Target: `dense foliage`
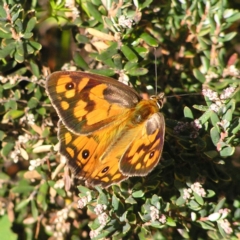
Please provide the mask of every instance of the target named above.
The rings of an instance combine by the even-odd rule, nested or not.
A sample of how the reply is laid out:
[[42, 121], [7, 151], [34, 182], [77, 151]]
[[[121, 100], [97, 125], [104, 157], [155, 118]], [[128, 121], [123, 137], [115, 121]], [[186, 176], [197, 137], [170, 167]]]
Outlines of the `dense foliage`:
[[[4, 0], [0, 6], [0, 147], [0, 239], [101, 239], [106, 237], [112, 239], [240, 239], [240, 174], [239, 133], [240, 125], [239, 84], [240, 80], [239, 61], [239, 23], [240, 15], [238, 1], [216, 0], [167, 1], [149, 0], [114, 0], [38, 1]], [[114, 77], [124, 82], [130, 81], [133, 86], [146, 97], [153, 92], [157, 81], [157, 92], [164, 91], [167, 97], [162, 111], [165, 116], [167, 129], [163, 154], [160, 164], [146, 178], [135, 177], [107, 189], [89, 188], [73, 179], [58, 152], [57, 127], [58, 117], [50, 103], [45, 91], [45, 82], [49, 73], [60, 69], [76, 70], [80, 69]], [[180, 97], [184, 92], [191, 95]], [[190, 93], [201, 93], [196, 96]]]

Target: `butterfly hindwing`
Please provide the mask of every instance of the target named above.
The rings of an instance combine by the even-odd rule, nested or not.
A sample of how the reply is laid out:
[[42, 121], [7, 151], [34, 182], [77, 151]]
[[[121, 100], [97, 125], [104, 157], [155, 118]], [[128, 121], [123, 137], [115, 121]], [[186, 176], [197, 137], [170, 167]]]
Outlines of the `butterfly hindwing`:
[[[99, 185], [103, 187], [107, 187], [115, 182], [119, 182], [129, 177], [123, 175], [119, 170], [119, 160], [116, 156], [110, 159], [105, 159], [105, 161], [101, 161], [101, 156], [105, 151], [108, 145], [99, 143], [104, 141], [104, 137], [100, 138], [98, 136], [104, 136], [104, 133], [98, 132], [92, 135], [83, 135], [79, 136], [69, 131], [60, 120], [59, 125], [59, 133], [60, 149], [60, 153], [66, 157], [69, 165], [74, 175], [81, 179], [86, 181], [89, 185]], [[104, 131], [106, 134], [106, 129]]]
[[154, 113], [144, 124], [144, 125], [134, 141], [132, 141], [125, 153], [122, 156], [120, 163], [120, 170], [124, 175], [131, 176], [144, 176], [148, 174], [157, 164], [161, 156], [163, 147], [165, 130], [165, 123], [163, 115], [160, 113]]

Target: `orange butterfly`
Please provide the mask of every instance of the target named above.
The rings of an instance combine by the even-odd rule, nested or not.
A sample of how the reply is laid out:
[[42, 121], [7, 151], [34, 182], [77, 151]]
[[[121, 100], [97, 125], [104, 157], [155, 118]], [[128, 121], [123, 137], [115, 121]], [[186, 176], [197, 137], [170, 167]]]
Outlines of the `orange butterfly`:
[[157, 96], [153, 96], [148, 100], [143, 100], [140, 95], [128, 86], [111, 78], [94, 74], [77, 71], [60, 71], [50, 75], [47, 81], [46, 87], [48, 95], [60, 118], [58, 135], [60, 143], [60, 153], [68, 158], [68, 163], [75, 176], [86, 181], [87, 184], [108, 187], [113, 184], [124, 180], [132, 176], [146, 176], [158, 164], [163, 148], [165, 129], [165, 125], [164, 116], [158, 111], [162, 107], [163, 93]]

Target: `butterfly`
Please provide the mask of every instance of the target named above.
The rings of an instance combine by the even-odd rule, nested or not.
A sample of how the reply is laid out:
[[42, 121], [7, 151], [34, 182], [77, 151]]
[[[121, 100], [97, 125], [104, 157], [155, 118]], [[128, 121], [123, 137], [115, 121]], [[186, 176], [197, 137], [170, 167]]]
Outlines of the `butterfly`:
[[60, 153], [67, 158], [69, 166], [75, 176], [85, 181], [87, 185], [97, 185], [106, 188], [115, 183], [118, 183], [132, 176], [145, 176], [156, 167], [160, 159], [163, 148], [165, 131], [165, 123], [163, 115], [159, 111], [163, 104], [163, 93], [156, 96], [152, 96], [149, 100], [145, 100], [132, 88], [114, 79], [104, 76], [78, 71], [59, 71], [51, 74], [48, 78], [46, 84], [46, 90], [51, 102], [59, 116], [58, 131], [58, 137], [60, 144]]

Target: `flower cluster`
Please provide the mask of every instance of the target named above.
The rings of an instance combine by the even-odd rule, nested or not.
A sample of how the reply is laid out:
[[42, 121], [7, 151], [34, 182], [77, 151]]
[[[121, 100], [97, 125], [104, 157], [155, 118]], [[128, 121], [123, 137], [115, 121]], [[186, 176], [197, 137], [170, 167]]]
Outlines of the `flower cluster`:
[[70, 17], [74, 20], [78, 18], [79, 17], [79, 13], [80, 13], [78, 9], [77, 9], [75, 5], [75, 1], [73, 0], [66, 0], [65, 3], [65, 7], [71, 10], [71, 12]]
[[98, 216], [97, 218], [100, 224], [100, 225], [97, 229], [90, 231], [90, 235], [89, 233], [91, 239], [97, 237], [100, 233], [101, 231], [106, 225], [109, 220], [109, 217], [107, 213], [105, 212], [104, 212], [107, 208], [107, 206], [103, 204], [97, 204], [95, 208], [94, 207], [94, 211]]
[[22, 118], [20, 118], [19, 122], [21, 123], [25, 122], [29, 125], [33, 125], [35, 121], [34, 115], [30, 113], [26, 113]]
[[69, 215], [69, 209], [70, 208], [66, 207], [56, 213], [56, 215], [52, 223], [52, 224], [47, 226], [48, 231], [53, 232], [53, 237], [56, 239], [62, 240], [66, 238], [63, 237], [70, 231], [70, 223], [66, 221], [68, 219]]
[[213, 102], [210, 106], [210, 109], [214, 111], [214, 112], [218, 112], [223, 105], [224, 107], [224, 100], [229, 99], [233, 93], [234, 93], [235, 89], [234, 87], [227, 87], [219, 97], [218, 93], [212, 90], [208, 89], [204, 89], [203, 88], [202, 93], [204, 96], [209, 98], [209, 100]]
[[30, 164], [28, 169], [30, 170], [28, 171], [33, 171], [34, 169], [42, 164], [42, 160], [39, 158], [35, 159], [29, 161]]
[[226, 233], [227, 234], [231, 234], [233, 231], [233, 229], [232, 229], [230, 224], [228, 220], [226, 219], [222, 219], [218, 221], [220, 225]]
[[81, 197], [78, 201], [78, 207], [81, 209], [83, 209], [92, 199], [90, 192], [87, 192], [86, 195], [88, 196], [85, 196]]
[[183, 190], [183, 199], [187, 200], [191, 198], [193, 192], [197, 193], [199, 196], [204, 197], [206, 196], [206, 192], [202, 186], [199, 182], [196, 182], [190, 186], [191, 187]]
[[202, 127], [202, 125], [201, 125], [199, 120], [198, 119], [194, 120], [195, 121], [188, 123], [190, 122], [178, 122], [176, 126], [175, 125], [174, 130], [175, 134], [181, 134], [179, 133], [187, 131], [189, 133], [190, 131], [189, 137], [195, 139], [193, 138], [197, 138], [199, 134], [199, 129], [203, 128]]
[[118, 19], [118, 24], [124, 28], [132, 28], [133, 23], [134, 23], [133, 19], [127, 18], [123, 15], [121, 15]]
[[161, 223], [163, 224], [166, 223], [166, 216], [162, 214], [160, 215], [159, 211], [155, 206], [151, 206], [150, 209], [150, 213], [151, 221], [155, 221], [157, 220]]

